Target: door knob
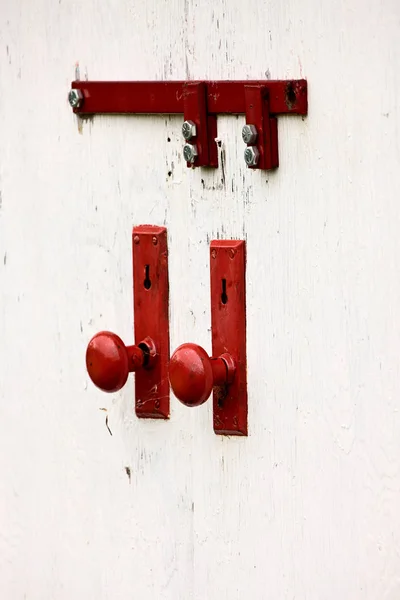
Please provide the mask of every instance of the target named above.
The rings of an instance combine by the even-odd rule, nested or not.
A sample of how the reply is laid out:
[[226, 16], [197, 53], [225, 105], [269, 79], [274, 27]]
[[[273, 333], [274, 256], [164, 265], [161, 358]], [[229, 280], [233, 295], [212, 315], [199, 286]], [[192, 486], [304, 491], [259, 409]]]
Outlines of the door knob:
[[176, 349], [171, 358], [169, 368], [169, 376], [171, 387], [175, 395], [181, 402], [187, 406], [198, 406], [204, 403], [209, 397], [214, 386], [226, 386], [232, 383], [235, 375], [236, 366], [234, 360], [230, 354], [225, 353], [215, 358], [210, 358], [205, 350], [201, 347], [192, 343], [185, 343]]
[[168, 370], [171, 387], [178, 400], [187, 406], [198, 406], [204, 403], [213, 391], [213, 425], [215, 433], [222, 435], [247, 435], [247, 414], [248, 410], [247, 393], [246, 340], [246, 303], [245, 244], [244, 240], [213, 240], [210, 246], [210, 281], [212, 357], [209, 357], [205, 350], [196, 344], [189, 343], [179, 346], [171, 357]]
[[96, 334], [89, 342], [86, 353], [86, 365], [88, 373], [92, 381], [97, 387], [106, 392], [115, 392], [121, 389], [125, 385], [129, 373], [144, 368], [151, 368], [156, 355], [156, 350], [155, 345], [151, 338], [147, 338], [137, 345], [126, 346], [120, 337], [112, 332], [103, 331]]

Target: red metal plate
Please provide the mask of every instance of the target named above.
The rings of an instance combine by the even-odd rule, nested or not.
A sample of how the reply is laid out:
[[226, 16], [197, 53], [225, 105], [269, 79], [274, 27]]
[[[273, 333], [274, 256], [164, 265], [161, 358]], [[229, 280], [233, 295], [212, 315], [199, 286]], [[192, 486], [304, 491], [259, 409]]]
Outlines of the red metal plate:
[[[218, 162], [215, 164], [211, 164], [209, 135], [209, 129], [207, 109], [207, 88], [205, 82], [189, 82], [183, 85], [184, 103], [184, 119], [194, 122], [196, 126], [196, 136], [189, 143], [196, 144], [198, 153], [194, 163], [187, 163], [187, 167], [198, 166], [218, 166]], [[218, 160], [217, 152], [214, 153]], [[212, 140], [215, 146], [215, 141]]]
[[230, 353], [236, 362], [236, 369], [234, 381], [228, 386], [214, 388], [213, 400], [214, 430], [216, 434], [235, 435], [247, 435], [247, 376], [246, 353], [246, 305], [245, 282], [245, 242], [236, 240], [217, 240], [211, 242], [210, 251], [212, 347], [212, 356], [217, 357], [224, 353]]
[[133, 271], [134, 293], [134, 328], [136, 345], [149, 336], [154, 342], [157, 350], [157, 356], [151, 369], [141, 369], [135, 373], [135, 406], [137, 416], [145, 418], [169, 418], [169, 384], [168, 373], [169, 351], [169, 296], [167, 234], [166, 228], [148, 225], [141, 225], [133, 229]]
[[[123, 82], [115, 81], [73, 81], [72, 88], [81, 90], [85, 99], [82, 106], [73, 110], [80, 114], [111, 113], [154, 114], [184, 114], [184, 97], [183, 88], [186, 81], [127, 81]], [[260, 80], [254, 81], [206, 81], [207, 109], [209, 115], [224, 114], [244, 114], [246, 109], [244, 85], [259, 85], [264, 86], [269, 90], [270, 114], [307, 114], [307, 80]]]
[[270, 170], [279, 166], [278, 151], [277, 126], [277, 121], [276, 117], [271, 117], [269, 109], [269, 91], [265, 86], [253, 85], [245, 85], [246, 111], [246, 123], [256, 125], [258, 135], [256, 145], [260, 154], [259, 163], [255, 166], [249, 168], [256, 169]]

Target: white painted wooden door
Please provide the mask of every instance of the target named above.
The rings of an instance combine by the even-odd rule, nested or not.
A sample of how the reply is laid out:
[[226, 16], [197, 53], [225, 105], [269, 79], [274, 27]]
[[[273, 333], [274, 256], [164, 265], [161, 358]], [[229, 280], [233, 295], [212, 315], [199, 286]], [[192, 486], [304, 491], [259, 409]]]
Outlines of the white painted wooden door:
[[[400, 596], [400, 372], [400, 235], [400, 113], [400, 6], [397, 0], [301, 0], [204, 1], [184, 0], [2, 0], [0, 8], [0, 262], [1, 283], [0, 462], [0, 598], [6, 600], [179, 600], [293, 600], [398, 600]], [[133, 412], [133, 377], [119, 394], [105, 396], [88, 381], [84, 359], [88, 339], [100, 329], [112, 329], [128, 341], [132, 337], [131, 226], [143, 223], [166, 224], [170, 236], [171, 348], [191, 340], [210, 350], [209, 240], [218, 237], [247, 239], [249, 438], [231, 440], [213, 435], [210, 403], [191, 411], [172, 399], [170, 422], [138, 421]], [[280, 168], [273, 175], [245, 170], [240, 132], [244, 117], [219, 117], [218, 125], [226, 171], [188, 170], [181, 159], [181, 117], [99, 117], [79, 124], [65, 100], [75, 72], [88, 79], [210, 79], [307, 78], [309, 85], [309, 117], [279, 117]]]

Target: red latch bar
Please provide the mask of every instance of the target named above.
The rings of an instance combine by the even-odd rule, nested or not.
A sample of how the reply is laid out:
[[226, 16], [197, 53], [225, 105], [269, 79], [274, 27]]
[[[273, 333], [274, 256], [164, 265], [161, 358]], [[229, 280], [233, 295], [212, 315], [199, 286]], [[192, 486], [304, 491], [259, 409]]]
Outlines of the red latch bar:
[[275, 168], [278, 164], [277, 126], [275, 116], [279, 114], [307, 115], [307, 80], [243, 81], [195, 81], [191, 82], [179, 81], [159, 82], [143, 81], [119, 82], [101, 81], [72, 81], [72, 90], [79, 90], [69, 98], [74, 112], [81, 115], [102, 114], [183, 114], [185, 119], [196, 124], [196, 135], [188, 143], [191, 147], [186, 149], [185, 156], [189, 156], [188, 166], [217, 166], [217, 149], [215, 141], [217, 134], [216, 114], [246, 114], [249, 120], [252, 109], [249, 106], [249, 97], [253, 94], [261, 94], [257, 101], [254, 95], [254, 110], [257, 114], [260, 131], [258, 146], [261, 158], [258, 164], [252, 164], [252, 168], [267, 169]]
[[[73, 110], [80, 114], [112, 113], [153, 114], [182, 114], [184, 110], [184, 96], [183, 87], [188, 82], [182, 81], [155, 82], [144, 81], [114, 82], [110, 81], [73, 81], [71, 89], [81, 89], [84, 99], [83, 104]], [[270, 114], [292, 114], [307, 115], [307, 80], [259, 80], [249, 81], [212, 81], [204, 82], [207, 88], [207, 105], [209, 114], [242, 114], [246, 113], [244, 85], [262, 85], [268, 89], [270, 98]]]

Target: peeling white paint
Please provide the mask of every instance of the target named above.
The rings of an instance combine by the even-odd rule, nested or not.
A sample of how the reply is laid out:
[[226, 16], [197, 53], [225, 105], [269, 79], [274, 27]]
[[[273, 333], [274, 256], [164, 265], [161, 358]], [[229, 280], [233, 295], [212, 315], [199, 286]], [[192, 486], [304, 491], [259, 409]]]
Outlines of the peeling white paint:
[[[341, 4], [320, 0], [193, 2], [149, 0], [145, 3], [3, 0], [0, 15], [0, 243], [0, 329], [1, 351], [0, 396], [0, 597], [9, 600], [195, 599], [398, 600], [400, 596], [400, 424], [398, 408], [400, 393], [399, 163], [400, 9], [397, 1], [359, 0]], [[219, 236], [247, 239], [249, 438], [228, 440], [212, 434], [210, 405], [190, 411], [173, 400], [170, 422], [138, 421], [133, 413], [133, 380], [118, 394], [106, 397], [87, 382], [84, 358], [87, 341], [99, 329], [112, 329], [128, 341], [132, 339], [131, 226], [148, 222], [167, 225], [169, 234], [171, 306], [171, 348], [192, 340], [210, 350], [209, 241]], [[71, 76], [87, 79], [211, 79], [308, 78], [310, 117], [279, 117], [280, 169], [275, 173], [248, 172], [243, 162], [242, 117], [219, 117], [217, 133], [224, 150], [224, 170], [188, 170], [183, 161], [180, 116], [95, 117], [78, 131], [66, 99]]]

